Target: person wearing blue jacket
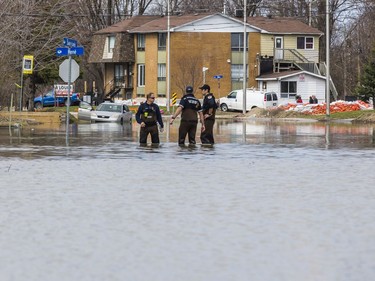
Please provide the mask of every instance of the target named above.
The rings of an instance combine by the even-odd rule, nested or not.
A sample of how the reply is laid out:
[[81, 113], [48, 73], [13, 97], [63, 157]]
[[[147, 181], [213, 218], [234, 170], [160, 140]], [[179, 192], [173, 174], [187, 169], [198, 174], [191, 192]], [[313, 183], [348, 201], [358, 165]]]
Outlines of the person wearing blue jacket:
[[137, 123], [141, 125], [140, 132], [140, 137], [139, 141], [141, 145], [147, 145], [147, 140], [149, 133], [151, 136], [151, 140], [152, 144], [160, 144], [158, 126], [159, 123], [161, 133], [163, 131], [164, 125], [162, 119], [161, 113], [158, 105], [154, 103], [155, 99], [155, 94], [151, 92], [146, 95], [146, 102], [142, 103], [138, 108], [136, 115], [135, 115]]

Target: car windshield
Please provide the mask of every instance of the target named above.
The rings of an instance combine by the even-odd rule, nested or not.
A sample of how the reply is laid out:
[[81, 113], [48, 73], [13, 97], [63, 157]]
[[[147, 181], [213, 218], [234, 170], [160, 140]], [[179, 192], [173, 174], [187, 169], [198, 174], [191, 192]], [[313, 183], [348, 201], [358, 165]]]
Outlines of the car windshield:
[[121, 105], [116, 105], [107, 103], [103, 103], [98, 106], [96, 110], [99, 111], [118, 112], [121, 112]]

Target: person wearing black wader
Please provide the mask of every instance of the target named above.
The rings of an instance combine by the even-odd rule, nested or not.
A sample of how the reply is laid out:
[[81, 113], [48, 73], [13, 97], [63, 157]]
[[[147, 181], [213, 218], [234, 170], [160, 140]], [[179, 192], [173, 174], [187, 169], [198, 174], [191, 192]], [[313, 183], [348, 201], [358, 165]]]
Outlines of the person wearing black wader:
[[158, 105], [154, 103], [155, 97], [154, 93], [148, 93], [146, 97], [146, 102], [141, 104], [138, 109], [136, 115], [135, 115], [137, 123], [141, 125], [140, 132], [140, 138], [139, 140], [141, 145], [147, 145], [147, 139], [149, 133], [151, 137], [152, 144], [156, 144], [156, 145], [160, 143], [159, 137], [158, 124], [160, 125], [160, 131], [163, 132], [163, 127], [164, 127], [160, 110]]
[[173, 124], [174, 119], [181, 113], [181, 122], [179, 128], [178, 144], [184, 147], [186, 135], [188, 135], [189, 144], [194, 146], [196, 142], [195, 139], [198, 121], [198, 114], [201, 124], [201, 130], [203, 131], [205, 130], [204, 119], [203, 115], [200, 100], [196, 99], [193, 93], [193, 88], [190, 86], [186, 86], [186, 94], [182, 97], [174, 115], [172, 115], [171, 119], [170, 124]]
[[210, 86], [206, 84], [202, 85], [204, 86], [198, 88], [202, 90], [203, 97], [204, 97], [202, 106], [204, 119], [205, 121], [205, 131], [201, 132], [200, 136], [202, 144], [205, 144], [214, 145], [213, 128], [215, 121], [215, 115], [217, 107], [218, 107], [214, 96], [210, 91]]

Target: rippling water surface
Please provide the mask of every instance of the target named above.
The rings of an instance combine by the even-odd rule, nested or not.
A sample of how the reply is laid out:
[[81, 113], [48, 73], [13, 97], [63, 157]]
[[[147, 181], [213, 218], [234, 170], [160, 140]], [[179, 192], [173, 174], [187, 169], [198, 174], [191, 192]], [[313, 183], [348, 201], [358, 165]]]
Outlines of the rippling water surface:
[[242, 122], [218, 121], [215, 128], [216, 144], [213, 148], [199, 146], [182, 148], [177, 146], [177, 123], [161, 135], [162, 145], [158, 148], [138, 146], [137, 125], [95, 124], [73, 125], [67, 138], [64, 128], [8, 130], [0, 128], [0, 172], [1, 176], [0, 199], [0, 280], [70, 280], [154, 280], [159, 281], [283, 280], [287, 281], [314, 280], [372, 280], [375, 276], [375, 221], [374, 160], [375, 156], [374, 127], [369, 125], [281, 123], [251, 120]]

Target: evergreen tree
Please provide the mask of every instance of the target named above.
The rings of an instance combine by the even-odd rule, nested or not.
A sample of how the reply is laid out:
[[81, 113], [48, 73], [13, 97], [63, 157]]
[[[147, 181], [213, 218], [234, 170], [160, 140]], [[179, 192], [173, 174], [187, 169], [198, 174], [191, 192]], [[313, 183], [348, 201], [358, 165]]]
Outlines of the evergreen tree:
[[[365, 67], [363, 73], [361, 77], [360, 85], [358, 86], [357, 91], [359, 98], [364, 101], [368, 101], [371, 97], [374, 103], [375, 99], [375, 47], [374, 47], [368, 62]], [[375, 106], [373, 103], [373, 107], [375, 110]]]

